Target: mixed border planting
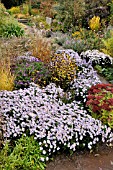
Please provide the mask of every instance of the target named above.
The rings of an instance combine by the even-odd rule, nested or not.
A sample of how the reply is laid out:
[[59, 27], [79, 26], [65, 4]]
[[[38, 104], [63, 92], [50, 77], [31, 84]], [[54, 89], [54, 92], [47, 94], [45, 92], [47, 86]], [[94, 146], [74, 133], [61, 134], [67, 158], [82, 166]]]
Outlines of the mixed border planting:
[[[69, 84], [69, 80], [64, 91], [60, 86], [56, 86], [55, 83], [50, 82], [49, 85], [41, 87], [32, 82], [34, 80], [28, 79], [32, 81], [26, 86], [27, 80], [22, 79], [22, 74], [21, 78], [17, 76], [18, 82], [22, 81], [21, 86], [18, 86], [18, 90], [8, 91], [5, 90], [0, 92], [1, 113], [4, 117], [6, 124], [6, 129], [4, 135], [4, 139], [13, 140], [19, 139], [17, 143], [20, 145], [19, 141], [31, 140], [31, 135], [33, 140], [37, 141], [38, 148], [41, 155], [39, 161], [45, 162], [51, 158], [53, 154], [60, 150], [69, 151], [74, 151], [82, 148], [86, 148], [90, 150], [95, 147], [97, 143], [102, 142], [107, 142], [109, 143], [113, 141], [112, 122], [112, 106], [110, 101], [112, 100], [112, 85], [109, 85], [111, 88], [111, 90], [108, 89], [108, 85], [103, 85], [101, 83], [96, 72], [93, 68], [91, 64], [92, 62], [87, 61], [81, 58], [77, 53], [72, 50], [61, 50], [56, 52], [56, 56], [58, 54], [57, 60], [58, 62], [59, 52], [64, 58], [63, 60], [75, 60], [76, 66], [76, 78], [73, 77]], [[90, 93], [91, 89], [96, 86], [98, 85], [97, 89], [99, 92], [99, 87], [106, 87], [109, 92], [109, 96], [106, 100], [110, 105], [110, 111], [106, 117], [106, 121], [99, 121], [103, 119], [103, 113], [100, 109], [99, 117], [93, 118], [88, 110], [87, 105], [90, 106], [95, 104], [90, 97], [93, 97], [93, 93]], [[8, 159], [4, 160], [5, 164], [0, 167], [6, 167], [11, 168], [12, 164], [16, 167], [24, 167], [24, 163], [18, 164], [20, 159], [22, 160], [25, 155], [19, 157], [17, 162], [11, 161], [12, 156], [11, 152]], [[23, 69], [23, 59], [26, 61], [31, 61], [31, 67], [34, 61], [40, 64], [39, 60], [34, 57], [30, 56], [24, 57], [18, 57], [17, 60], [22, 60], [22, 62], [19, 62]], [[33, 160], [33, 168], [36, 169], [38, 168], [43, 169], [46, 165], [40, 166], [40, 162], [34, 161], [34, 156], [29, 163], [29, 157], [28, 159], [29, 165], [30, 167]], [[105, 93], [103, 89], [103, 100], [104, 102]], [[39, 64], [36, 69], [39, 73]], [[89, 107], [92, 112], [95, 108]], [[102, 99], [97, 96], [101, 103]], [[13, 155], [15, 158], [15, 149]], [[29, 69], [29, 67], [25, 67], [25, 69]], [[50, 64], [52, 68], [52, 61]], [[63, 77], [60, 75], [59, 79]], [[21, 154], [20, 150], [17, 151]], [[61, 64], [61, 58], [59, 58]], [[7, 164], [7, 160], [10, 162]], [[102, 58], [105, 62], [107, 61]], [[51, 81], [54, 79], [50, 79]], [[106, 95], [108, 95], [107, 91]]]
[[[21, 12], [24, 16], [28, 16], [28, 8], [27, 4], [23, 4], [23, 8], [17, 7], [13, 7], [8, 10], [8, 14], [11, 18], [9, 23], [5, 7], [1, 3], [0, 10], [0, 17], [4, 16], [4, 22], [0, 23], [2, 26], [0, 30], [1, 40], [0, 73], [0, 113], [3, 118], [4, 122], [2, 126], [3, 134], [3, 142], [1, 146], [0, 159], [0, 168], [6, 170], [6, 169], [11, 170], [19, 169], [44, 170], [46, 166], [46, 162], [52, 159], [54, 154], [65, 152], [72, 153], [81, 149], [93, 150], [98, 144], [103, 143], [107, 144], [113, 142], [113, 61], [112, 50], [109, 48], [112, 43], [110, 35], [112, 35], [112, 31], [106, 30], [106, 34], [102, 29], [102, 21], [99, 16], [95, 16], [89, 19], [89, 28], [79, 28], [80, 24], [82, 24], [85, 9], [79, 1], [73, 4], [77, 7], [78, 3], [81, 9], [80, 16], [73, 12], [75, 19], [82, 19], [78, 24], [78, 27], [74, 27], [73, 15], [69, 15], [70, 10], [68, 9], [68, 17], [59, 18], [63, 9], [59, 9], [59, 4], [54, 4], [58, 13], [55, 21], [51, 25], [45, 24], [45, 17], [47, 13], [47, 7], [54, 5], [47, 2], [41, 4], [37, 15], [37, 11], [33, 10], [36, 16], [29, 16], [29, 19], [36, 23], [35, 31], [29, 34], [26, 31], [23, 24], [19, 24], [15, 18], [17, 18]], [[109, 83], [106, 84], [101, 81], [98, 74], [104, 75]], [[38, 29], [44, 28], [46, 33], [39, 35]], [[55, 28], [63, 32], [50, 32], [50, 27], [56, 30]], [[62, 49], [57, 49], [54, 46], [56, 42]], [[60, 2], [63, 8], [65, 8], [66, 3]], [[72, 22], [72, 30], [68, 32], [67, 30], [70, 30], [70, 22]], [[55, 14], [51, 12], [49, 12], [50, 16]], [[15, 47], [15, 41], [17, 42], [17, 47]], [[72, 19], [69, 23], [69, 18]], [[43, 26], [40, 26], [40, 21]], [[69, 25], [65, 26], [67, 22]], [[49, 34], [49, 41], [47, 38]], [[14, 41], [14, 44], [10, 43]]]

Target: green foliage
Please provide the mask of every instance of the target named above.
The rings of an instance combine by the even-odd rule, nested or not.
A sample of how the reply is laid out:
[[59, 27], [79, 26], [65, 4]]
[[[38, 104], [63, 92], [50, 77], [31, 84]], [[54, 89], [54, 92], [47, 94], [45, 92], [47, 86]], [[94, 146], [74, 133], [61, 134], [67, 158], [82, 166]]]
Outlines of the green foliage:
[[92, 116], [93, 117], [97, 119], [99, 119], [105, 124], [111, 127], [112, 129], [113, 127], [113, 85], [109, 84], [97, 84], [99, 85], [92, 86], [88, 91], [88, 95], [87, 99], [88, 97], [87, 105], [89, 108], [89, 110]]
[[40, 12], [43, 16], [48, 17], [54, 18], [52, 17], [54, 17], [54, 13], [53, 6], [55, 2], [52, 0], [44, 0], [46, 1], [41, 1], [40, 6]]
[[63, 26], [61, 21], [60, 23], [58, 19], [54, 19], [51, 25], [52, 31], [54, 32], [58, 31], [62, 31], [63, 30]]
[[29, 12], [29, 6], [26, 2], [26, 5], [25, 2], [22, 6], [22, 13], [24, 14], [28, 14]]
[[111, 31], [111, 37], [107, 39], [103, 39], [102, 41], [104, 45], [104, 48], [102, 50], [104, 53], [109, 54], [112, 58], [113, 56], [113, 31]]
[[[55, 39], [55, 43], [56, 43], [61, 46], [62, 46], [66, 47], [64, 45], [66, 42], [66, 41], [70, 42], [72, 40], [70, 36], [67, 34], [63, 34], [59, 32], [58, 32]], [[67, 44], [68, 44], [69, 43], [67, 43]], [[68, 47], [67, 48], [68, 50]]]
[[60, 45], [61, 45], [66, 49], [73, 49], [73, 50], [78, 52], [79, 54], [83, 51], [96, 49], [100, 50], [100, 47], [101, 49], [103, 44], [102, 43], [101, 34], [97, 33], [96, 33], [93, 31], [92, 30], [80, 29], [80, 30], [73, 33], [71, 38], [71, 36], [62, 36], [56, 39], [56, 42]]
[[55, 8], [57, 12], [56, 16], [54, 17], [57, 19], [61, 22], [62, 22], [62, 30], [65, 32], [70, 31], [68, 30], [73, 29], [74, 26], [79, 26], [79, 29], [82, 26], [86, 28], [88, 27], [88, 23], [90, 19], [94, 16], [98, 16], [102, 19], [105, 19], [106, 22], [108, 22], [108, 18], [110, 14], [109, 10], [108, 5], [109, 0], [100, 1], [96, 0], [89, 1], [89, 0], [85, 1], [87, 0], [68, 0], [64, 1], [58, 0], [58, 2]]
[[40, 15], [37, 15], [33, 17], [32, 20], [35, 24], [37, 28], [41, 29], [45, 28], [43, 29], [50, 29], [50, 25], [46, 23], [46, 18], [44, 16]]
[[105, 80], [107, 80], [111, 83], [113, 84], [113, 63], [112, 65], [108, 67], [109, 66], [104, 67], [100, 66], [99, 65], [95, 66], [95, 68], [98, 72], [99, 73], [107, 79]]
[[106, 6], [109, 1], [110, 0], [102, 0], [104, 1], [93, 0], [91, 1], [89, 0], [86, 1], [87, 7], [88, 7], [92, 8], [98, 6], [102, 6], [100, 5]]
[[84, 11], [85, 9], [85, 5], [84, 0], [75, 0], [77, 1], [71, 0], [72, 1], [68, 0], [66, 1], [60, 1], [58, 5], [55, 8], [57, 12], [56, 17], [55, 17], [58, 21], [62, 23], [62, 31], [66, 32], [70, 30], [70, 28], [71, 30], [73, 26], [77, 25], [81, 25], [81, 22], [85, 13]]
[[18, 18], [21, 18], [19, 17], [23, 15], [24, 17], [28, 17], [29, 15], [29, 10], [31, 10], [28, 4], [26, 3], [24, 3], [20, 6], [18, 6], [14, 7], [14, 6], [8, 10], [11, 15], [12, 13], [15, 18], [17, 17]]
[[5, 170], [29, 170], [44, 170], [46, 165], [45, 164], [45, 163], [40, 160], [46, 158], [46, 155], [43, 155], [39, 145], [37, 141], [35, 141], [33, 137], [24, 136], [24, 134], [20, 139], [15, 142], [15, 144], [14, 148], [8, 143], [6, 143], [4, 147], [0, 153], [0, 169]]
[[10, 37], [14, 36], [18, 37], [23, 35], [24, 33], [24, 31], [21, 27], [17, 21], [18, 20], [15, 20], [12, 16], [8, 15], [6, 15], [3, 13], [1, 14], [0, 15], [0, 36], [6, 37]]
[[31, 10], [31, 14], [34, 16], [39, 15], [39, 10], [36, 8], [32, 8]]
[[106, 40], [111, 37], [111, 29], [106, 29], [104, 33], [104, 35], [103, 39]]
[[15, 25], [14, 23], [10, 23], [7, 25], [2, 26], [2, 36], [5, 37], [10, 37], [14, 36], [18, 37], [23, 35], [24, 34], [24, 30], [18, 25]]
[[41, 2], [39, 1], [37, 2], [36, 0], [35, 3], [34, 3], [31, 5], [33, 10], [35, 8], [40, 9], [40, 6]]
[[[110, 13], [108, 5], [111, 0], [101, 0], [103, 1], [95, 0], [91, 0], [93, 1], [88, 0], [84, 2], [86, 3], [85, 4], [86, 10], [85, 17], [87, 20], [88, 21], [94, 16], [98, 16], [101, 18], [101, 22], [103, 19], [108, 23], [108, 18], [110, 14]], [[83, 24], [86, 25], [86, 23]]]
[[110, 8], [110, 16], [109, 17], [110, 23], [113, 27], [113, 0], [110, 0], [112, 1], [108, 4]]

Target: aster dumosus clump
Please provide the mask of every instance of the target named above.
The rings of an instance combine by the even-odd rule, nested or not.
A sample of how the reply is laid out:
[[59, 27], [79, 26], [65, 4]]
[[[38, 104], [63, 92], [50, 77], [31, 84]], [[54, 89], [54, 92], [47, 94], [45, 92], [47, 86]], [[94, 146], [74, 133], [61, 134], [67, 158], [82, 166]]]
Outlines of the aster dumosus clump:
[[58, 88], [53, 84], [48, 85], [46, 88], [40, 89], [36, 84], [32, 83], [29, 88], [22, 90], [23, 89], [12, 91], [14, 92], [2, 91], [0, 93], [1, 111], [5, 118], [7, 125], [6, 131], [4, 135], [5, 138], [10, 139], [16, 138], [20, 137], [23, 133], [29, 135], [34, 135], [34, 139], [38, 140], [40, 143], [40, 147], [45, 150], [50, 155], [60, 149], [65, 148], [70, 149], [74, 151], [81, 146], [91, 149], [96, 143], [100, 141], [105, 142], [109, 142], [113, 140], [113, 135], [110, 128], [109, 129], [106, 125], [102, 125], [101, 121], [95, 119], [90, 116], [84, 108], [80, 106], [80, 102], [73, 101], [72, 103], [68, 104], [64, 104], [60, 98], [62, 97], [64, 92], [60, 87]]

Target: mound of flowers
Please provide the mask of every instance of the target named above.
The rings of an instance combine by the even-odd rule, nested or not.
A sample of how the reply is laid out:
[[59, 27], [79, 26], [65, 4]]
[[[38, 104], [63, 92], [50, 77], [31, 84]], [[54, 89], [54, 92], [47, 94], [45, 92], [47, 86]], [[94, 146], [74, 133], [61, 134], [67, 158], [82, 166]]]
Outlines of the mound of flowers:
[[84, 52], [83, 52], [80, 54], [81, 58], [86, 59], [86, 61], [89, 61], [90, 60], [94, 66], [97, 64], [102, 66], [107, 65], [111, 65], [113, 62], [112, 56], [111, 58], [109, 55], [108, 55], [98, 51], [99, 50], [88, 50]]
[[93, 145], [100, 141], [104, 142], [113, 140], [113, 134], [110, 129], [106, 125], [102, 125], [101, 121], [96, 120], [89, 115], [87, 113], [81, 106], [80, 102], [73, 101], [71, 104], [64, 104], [61, 99], [64, 93], [60, 87], [58, 88], [53, 84], [48, 85], [46, 88], [41, 89], [33, 83], [31, 83], [29, 88], [22, 90], [22, 89], [11, 92], [7, 91], [1, 91], [0, 94], [1, 111], [4, 116], [7, 123], [6, 131], [4, 135], [5, 138], [10, 139], [21, 136], [24, 133], [30, 135], [34, 135], [34, 139], [38, 140], [40, 143], [41, 149], [46, 151], [50, 155], [58, 150], [62, 148], [66, 148], [70, 149], [74, 151], [81, 146], [91, 149]]

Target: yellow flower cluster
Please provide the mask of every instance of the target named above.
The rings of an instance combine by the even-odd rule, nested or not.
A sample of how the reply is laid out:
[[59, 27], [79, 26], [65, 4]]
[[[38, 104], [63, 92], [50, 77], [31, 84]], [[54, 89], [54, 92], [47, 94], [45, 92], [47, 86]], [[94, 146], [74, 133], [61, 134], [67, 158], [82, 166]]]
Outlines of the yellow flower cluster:
[[100, 21], [100, 17], [98, 16], [94, 16], [93, 18], [89, 20], [89, 25], [90, 29], [94, 31], [94, 30], [97, 31], [98, 31], [101, 25]]
[[52, 81], [56, 83], [56, 84], [61, 86], [61, 87], [65, 89], [70, 82], [74, 79], [76, 78], [76, 74], [77, 66], [74, 59], [73, 59], [68, 55], [64, 53], [65, 54], [54, 54], [54, 56], [52, 58], [52, 65], [51, 69], [52, 73], [52, 78], [51, 76]]
[[77, 39], [83, 39], [84, 37], [84, 32], [81, 28], [79, 31], [75, 31], [72, 35], [72, 37], [76, 38]]

